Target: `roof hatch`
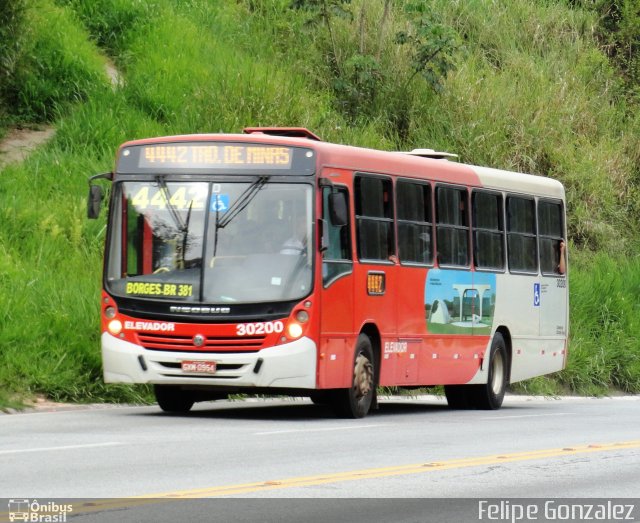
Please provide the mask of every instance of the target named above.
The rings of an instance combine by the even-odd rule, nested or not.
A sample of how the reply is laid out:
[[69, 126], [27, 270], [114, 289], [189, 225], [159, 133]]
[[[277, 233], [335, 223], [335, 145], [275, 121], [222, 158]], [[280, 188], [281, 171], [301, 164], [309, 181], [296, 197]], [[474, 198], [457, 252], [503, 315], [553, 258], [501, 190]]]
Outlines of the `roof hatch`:
[[275, 136], [292, 137], [305, 138], [318, 141], [323, 141], [317, 135], [305, 128], [299, 127], [248, 127], [243, 129], [244, 134], [252, 134], [257, 133]]
[[414, 156], [418, 156], [427, 158], [440, 159], [456, 159], [460, 156], [453, 153], [437, 151], [432, 149], [420, 148], [418, 149], [414, 149], [411, 151], [401, 151], [400, 154], [408, 154]]

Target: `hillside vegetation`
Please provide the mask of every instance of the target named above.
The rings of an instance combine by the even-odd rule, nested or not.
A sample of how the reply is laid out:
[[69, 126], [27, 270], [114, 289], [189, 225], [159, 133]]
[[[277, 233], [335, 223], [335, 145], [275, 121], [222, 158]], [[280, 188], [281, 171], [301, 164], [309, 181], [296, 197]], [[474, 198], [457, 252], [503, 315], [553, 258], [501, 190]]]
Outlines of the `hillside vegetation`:
[[[56, 137], [21, 164], [9, 165], [0, 171], [0, 404], [8, 404], [41, 392], [55, 399], [79, 401], [111, 400], [134, 401], [145, 397], [146, 389], [102, 385], [99, 349], [99, 290], [105, 222], [84, 219], [88, 175], [111, 170], [116, 146], [128, 139], [177, 133], [237, 132], [246, 126], [305, 126], [329, 141], [393, 150], [429, 147], [459, 153], [463, 162], [546, 175], [561, 180], [567, 188], [571, 260], [570, 283], [572, 314], [569, 368], [558, 375], [526, 382], [519, 390], [602, 394], [612, 389], [640, 393], [640, 314], [636, 291], [640, 288], [640, 193], [640, 113], [638, 106], [637, 38], [640, 15], [630, 0], [593, 1], [387, 0], [239, 0], [235, 2], [195, 0], [0, 0], [0, 136], [13, 126], [56, 125]], [[107, 61], [115, 62], [124, 81], [114, 89], [104, 71]]]

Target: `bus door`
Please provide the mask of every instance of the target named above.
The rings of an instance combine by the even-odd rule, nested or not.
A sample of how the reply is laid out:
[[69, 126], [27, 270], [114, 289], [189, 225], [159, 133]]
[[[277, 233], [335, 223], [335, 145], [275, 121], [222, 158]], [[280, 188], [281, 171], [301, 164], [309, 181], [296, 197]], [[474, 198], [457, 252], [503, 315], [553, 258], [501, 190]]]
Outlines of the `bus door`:
[[[334, 185], [330, 187], [325, 186], [321, 187], [322, 205], [322, 217], [320, 233], [322, 234], [322, 285], [320, 293], [321, 297], [321, 328], [318, 367], [318, 384], [320, 388], [342, 388], [350, 386], [353, 370], [351, 348], [354, 338], [353, 329], [354, 285], [349, 204], [349, 195], [347, 187]], [[346, 225], [337, 224], [331, 215], [331, 195], [336, 195], [346, 203]]]

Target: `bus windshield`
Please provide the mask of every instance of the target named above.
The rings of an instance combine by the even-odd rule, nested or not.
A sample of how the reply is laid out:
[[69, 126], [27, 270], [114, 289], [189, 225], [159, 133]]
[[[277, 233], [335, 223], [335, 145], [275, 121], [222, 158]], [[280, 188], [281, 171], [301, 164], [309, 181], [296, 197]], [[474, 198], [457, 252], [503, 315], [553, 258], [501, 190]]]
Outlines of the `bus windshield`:
[[216, 303], [245, 303], [300, 300], [310, 292], [312, 283], [312, 199], [313, 189], [311, 184], [271, 183], [265, 175], [248, 182], [203, 182], [167, 180], [161, 176], [152, 181], [127, 181], [116, 184], [107, 263], [107, 289], [115, 295], [189, 302]]

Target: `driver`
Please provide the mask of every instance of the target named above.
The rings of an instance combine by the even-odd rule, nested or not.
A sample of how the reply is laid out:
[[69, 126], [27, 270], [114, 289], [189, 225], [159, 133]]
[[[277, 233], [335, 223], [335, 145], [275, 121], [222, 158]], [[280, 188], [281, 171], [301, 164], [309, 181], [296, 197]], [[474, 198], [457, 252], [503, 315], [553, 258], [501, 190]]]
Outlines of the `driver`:
[[298, 255], [302, 255], [306, 252], [307, 238], [305, 222], [303, 220], [299, 220], [295, 223], [294, 234], [284, 242], [280, 251], [280, 254]]

